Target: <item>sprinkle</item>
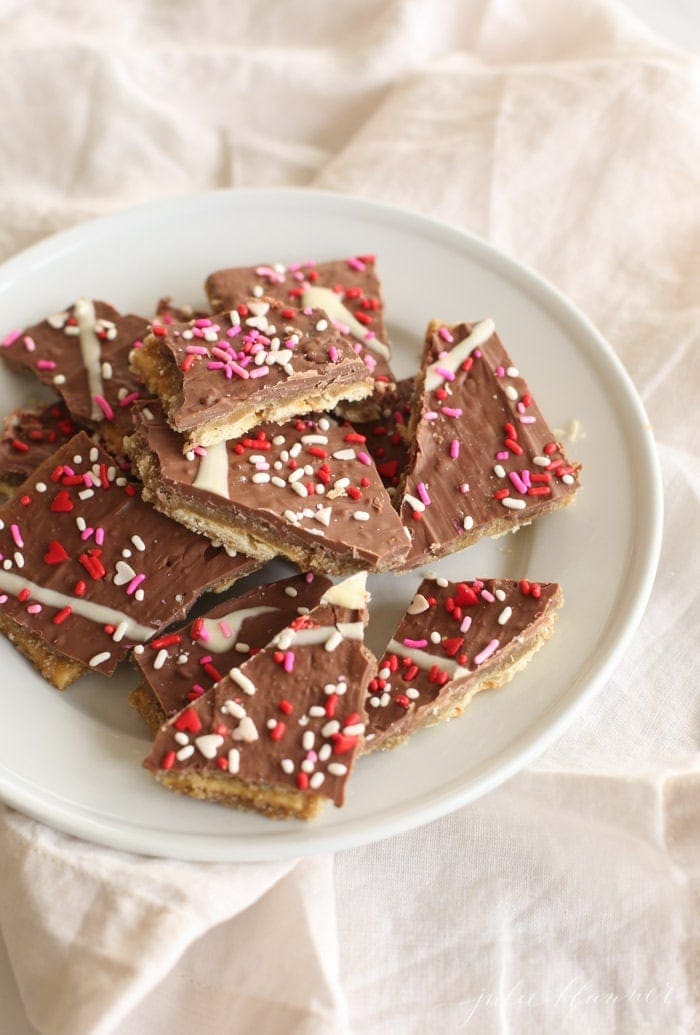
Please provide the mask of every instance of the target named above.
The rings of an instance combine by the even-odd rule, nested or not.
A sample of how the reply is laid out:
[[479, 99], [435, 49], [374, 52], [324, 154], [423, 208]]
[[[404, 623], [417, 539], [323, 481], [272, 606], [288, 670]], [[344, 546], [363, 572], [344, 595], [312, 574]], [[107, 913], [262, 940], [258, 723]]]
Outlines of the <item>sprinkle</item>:
[[234, 775], [238, 773], [240, 765], [240, 750], [233, 748], [229, 750], [228, 759], [228, 772]]
[[344, 776], [347, 772], [347, 766], [341, 763], [332, 762], [327, 767], [327, 772], [334, 776]]
[[93, 399], [102, 411], [107, 420], [112, 421], [114, 420], [114, 412], [111, 406], [105, 398], [98, 394], [94, 394]]
[[236, 682], [247, 695], [252, 696], [256, 694], [256, 688], [252, 680], [238, 669], [232, 669], [229, 674], [233, 681]]
[[435, 371], [444, 380], [451, 382], [455, 380], [455, 375], [452, 371], [447, 368], [443, 367], [437, 367]]
[[466, 531], [470, 531], [474, 526], [474, 520], [472, 516], [468, 515], [463, 518], [463, 527]]
[[37, 368], [41, 370], [52, 370], [56, 369], [56, 364], [54, 361], [43, 359], [37, 360]]
[[144, 573], [140, 573], [135, 576], [128, 584], [126, 590], [127, 595], [133, 595], [141, 584], [145, 581], [146, 577]]
[[353, 511], [353, 518], [358, 521], [370, 521], [370, 514], [364, 511]]
[[3, 347], [8, 347], [15, 343], [20, 337], [22, 333], [20, 329], [13, 329], [4, 336], [1, 343]]
[[111, 655], [110, 651], [105, 651], [97, 654], [92, 657], [89, 661], [89, 666], [94, 668], [106, 662], [110, 659]]
[[499, 640], [493, 638], [482, 651], [474, 657], [474, 664], [478, 666], [494, 654], [500, 645]]
[[168, 653], [167, 649], [163, 648], [158, 651], [152, 667], [156, 670], [162, 669], [165, 663], [168, 658]]
[[442, 409], [442, 413], [447, 416], [453, 418], [460, 418], [463, 412], [461, 408], [443, 407]]
[[505, 625], [510, 618], [512, 614], [512, 607], [508, 606], [504, 608], [498, 617], [498, 624], [502, 626]]
[[12, 536], [16, 546], [21, 549], [24, 548], [24, 542], [21, 535], [19, 527], [17, 524], [11, 524], [10, 528]]
[[460, 443], [458, 439], [453, 439], [450, 444], [449, 453], [451, 459], [455, 460], [459, 457], [460, 447]]
[[508, 509], [517, 510], [525, 509], [527, 505], [525, 500], [517, 499], [508, 496], [500, 500], [501, 504]]

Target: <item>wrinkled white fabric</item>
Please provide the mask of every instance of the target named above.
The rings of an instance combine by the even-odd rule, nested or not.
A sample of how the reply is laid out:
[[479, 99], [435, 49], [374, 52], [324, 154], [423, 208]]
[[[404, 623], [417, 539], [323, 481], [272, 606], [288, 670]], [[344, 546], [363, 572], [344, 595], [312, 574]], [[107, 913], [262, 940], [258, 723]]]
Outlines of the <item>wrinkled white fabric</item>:
[[223, 186], [307, 184], [390, 200], [476, 232], [550, 278], [587, 312], [622, 358], [641, 392], [657, 435], [666, 491], [665, 548], [652, 600], [631, 648], [601, 695], [536, 765], [478, 803], [419, 830], [330, 859], [254, 866], [198, 866], [133, 857], [84, 844], [6, 810], [0, 818], [0, 928], [28, 1019], [43, 1035], [143, 1035], [150, 1032], [393, 1033], [691, 1032], [697, 1023], [699, 989], [700, 787], [697, 690], [698, 438], [692, 411], [700, 389], [697, 359], [700, 330], [700, 62], [660, 42], [614, 5], [597, 0], [363, 0], [305, 3], [127, 0], [117, 5], [13, 0], [0, 7], [0, 259], [57, 228], [152, 197]]

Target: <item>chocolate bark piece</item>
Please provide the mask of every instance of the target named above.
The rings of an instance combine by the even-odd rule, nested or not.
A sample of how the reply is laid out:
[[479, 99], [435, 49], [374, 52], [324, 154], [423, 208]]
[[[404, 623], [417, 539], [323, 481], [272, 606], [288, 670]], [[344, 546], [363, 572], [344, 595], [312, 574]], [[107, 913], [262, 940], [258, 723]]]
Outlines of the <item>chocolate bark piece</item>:
[[134, 467], [144, 484], [144, 498], [184, 526], [262, 561], [280, 555], [296, 563], [301, 569], [341, 575], [364, 569], [385, 570], [397, 562], [408, 550], [408, 540], [372, 460], [353, 429], [340, 427], [329, 417], [299, 418], [281, 425], [263, 424], [242, 438], [183, 455], [180, 440], [155, 406], [135, 407], [135, 434], [126, 442]]
[[[208, 276], [205, 287], [211, 304], [215, 311], [234, 308], [253, 295], [275, 298], [299, 308], [312, 307], [323, 309], [336, 326], [353, 337], [356, 349], [376, 381], [373, 399], [379, 401], [383, 392], [394, 384], [395, 378], [389, 364], [390, 352], [383, 316], [383, 304], [380, 282], [376, 273], [375, 256], [365, 255], [319, 263], [309, 261], [287, 265], [268, 264], [219, 270]], [[371, 401], [358, 403], [341, 403], [338, 410], [348, 417], [377, 416], [369, 409]]]
[[365, 729], [364, 702], [369, 681], [376, 670], [376, 661], [363, 645], [367, 598], [362, 573], [328, 590], [309, 615], [297, 618], [258, 654], [233, 671], [161, 729], [144, 764], [160, 784], [180, 793], [258, 812], [274, 818], [313, 818], [326, 798], [342, 806], [345, 787]]
[[237, 599], [220, 603], [191, 622], [151, 641], [147, 647], [137, 647], [132, 657], [144, 681], [130, 694], [130, 702], [139, 712], [155, 734], [166, 719], [196, 700], [233, 668], [237, 668], [261, 649], [291, 621], [315, 607], [331, 585], [330, 579], [309, 573], [256, 587]]
[[374, 418], [368, 421], [353, 421], [353, 426], [358, 434], [364, 436], [366, 449], [374, 460], [379, 474], [386, 489], [392, 497], [404, 476], [409, 452], [407, 430], [411, 414], [411, 402], [415, 388], [414, 377], [402, 379], [383, 396], [379, 412]]
[[579, 486], [579, 464], [569, 462], [534, 401], [529, 388], [505, 350], [489, 318], [475, 324], [447, 325], [435, 320], [429, 325], [408, 434], [412, 444], [405, 479], [398, 491], [400, 515], [412, 538], [411, 550], [399, 567], [405, 571], [466, 547], [484, 536], [495, 537], [529, 523], [535, 518], [571, 503]]
[[170, 296], [164, 296], [158, 300], [155, 311], [156, 313], [156, 322], [165, 326], [169, 326], [174, 323], [186, 323], [193, 319], [205, 318], [211, 315], [208, 311], [202, 308], [196, 308], [189, 304], [179, 306], [175, 304]]
[[193, 602], [207, 589], [221, 590], [259, 566], [248, 557], [232, 556], [166, 518], [140, 499], [136, 487], [120, 474], [112, 457], [81, 431], [35, 470], [12, 500], [0, 508], [0, 629], [55, 687], [63, 689], [89, 669], [109, 676], [134, 644], [146, 642], [176, 620], [182, 621]]
[[59, 446], [74, 436], [79, 429], [71, 417], [63, 402], [55, 402], [41, 408], [33, 409], [16, 409], [4, 419], [4, 429], [0, 438], [0, 494], [13, 495], [18, 486], [46, 459], [54, 453]]
[[350, 340], [334, 328], [324, 313], [314, 308], [301, 312], [275, 300], [254, 300], [229, 312], [166, 327], [155, 324], [143, 347], [132, 353], [133, 370], [142, 377], [149, 390], [159, 397], [170, 425], [183, 436], [183, 449], [211, 445], [239, 436], [262, 421], [280, 421], [302, 413], [333, 408], [339, 400], [363, 398], [372, 391], [373, 382], [368, 370], [354, 351]]
[[121, 425], [126, 408], [141, 394], [141, 385], [129, 369], [129, 354], [136, 343], [140, 343], [149, 328], [149, 322], [142, 317], [130, 314], [123, 315], [105, 302], [81, 298], [73, 305], [22, 331], [13, 332], [3, 339], [2, 357], [10, 368], [18, 372], [29, 371], [43, 383], [56, 391], [64, 401], [73, 419], [80, 424], [101, 427], [113, 447], [119, 440], [117, 426]]
[[524, 667], [554, 630], [556, 611], [564, 600], [558, 584], [494, 579], [452, 583], [443, 578], [427, 578], [420, 584], [380, 663], [377, 677], [370, 682], [367, 706], [369, 719], [363, 752], [396, 747], [422, 727], [459, 716], [477, 692], [502, 686]]

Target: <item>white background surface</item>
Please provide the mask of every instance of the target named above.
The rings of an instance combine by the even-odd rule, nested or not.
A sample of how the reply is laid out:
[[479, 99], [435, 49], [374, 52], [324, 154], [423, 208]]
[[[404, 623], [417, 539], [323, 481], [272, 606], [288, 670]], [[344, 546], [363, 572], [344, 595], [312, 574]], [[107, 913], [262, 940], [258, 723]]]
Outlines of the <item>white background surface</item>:
[[[335, 866], [343, 985], [356, 1028], [374, 1034], [422, 1032], [427, 1007], [435, 1028], [484, 1032], [691, 1032], [696, 1020], [697, 830], [697, 716], [687, 697], [697, 682], [685, 637], [693, 626], [691, 556], [685, 543], [693, 520], [691, 453], [678, 422], [695, 420], [689, 358], [697, 348], [697, 170], [697, 75], [685, 58], [646, 53], [630, 27], [595, 3], [486, 4], [488, 34], [473, 43], [478, 59], [435, 61], [423, 78], [415, 71], [450, 47], [439, 35], [454, 5], [439, 3], [439, 16], [416, 27], [409, 4], [379, 5], [387, 20], [349, 26], [334, 49], [318, 18], [311, 28], [332, 56], [310, 49], [285, 62], [274, 49], [263, 51], [254, 67], [239, 58], [221, 69], [220, 46], [190, 65], [184, 45], [159, 61], [135, 52], [120, 80], [111, 61], [110, 47], [133, 29], [134, 4], [120, 5], [118, 21], [79, 20], [74, 3], [44, 5], [50, 28], [2, 35], [4, 178], [0, 240], [4, 255], [63, 224], [149, 196], [222, 182], [310, 182], [392, 198], [460, 222], [545, 272], [593, 316], [631, 369], [655, 421], [666, 481], [669, 534], [659, 584], [635, 648], [586, 719], [533, 769], [469, 808], [411, 835], [338, 856]], [[205, 940], [206, 956], [194, 944], [170, 980], [119, 1025], [120, 1035], [140, 1035], [202, 1024], [196, 992], [206, 991], [220, 1031], [239, 1031], [235, 1021], [252, 1008], [231, 974], [230, 941], [225, 926]], [[28, 955], [47, 966], [53, 941], [40, 935], [42, 907], [51, 915], [50, 893], [44, 900], [36, 857], [18, 851], [3, 876], [4, 936], [10, 934], [11, 896], [21, 886], [23, 907], [12, 927], [18, 975], [32, 994]], [[310, 913], [300, 877], [296, 898], [265, 897], [267, 913], [249, 912], [265, 930], [280, 928], [301, 947], [332, 911], [332, 886], [314, 869], [319, 911]], [[217, 76], [231, 82], [241, 143], [235, 153], [215, 159], [206, 125]], [[699, 48], [695, 5], [678, 3], [642, 6], [654, 28], [667, 31], [679, 46]], [[24, 1021], [13, 980], [5, 969], [0, 999], [11, 1035], [34, 1031]], [[322, 1008], [328, 1008], [334, 949], [329, 935], [314, 973]], [[532, 114], [548, 126], [541, 167], [528, 143]], [[285, 123], [266, 144], [263, 115], [283, 96]], [[89, 119], [74, 87], [89, 65], [95, 109]], [[86, 973], [73, 970], [67, 956], [64, 979], [69, 995], [84, 995]], [[214, 22], [196, 18], [189, 31], [199, 39], [216, 37], [216, 4], [209, 4]], [[302, 1031], [325, 1031], [297, 1005], [287, 1015]], [[237, 946], [261, 950], [252, 924], [237, 927]], [[121, 146], [114, 154], [99, 114], [108, 109]], [[34, 62], [13, 61], [14, 51], [39, 45], [50, 41]], [[294, 975], [293, 960], [274, 955], [275, 943], [268, 947], [280, 975]], [[46, 1002], [41, 1026], [50, 1031], [51, 1003]], [[267, 1032], [280, 1017], [268, 1003]], [[273, 36], [279, 10], [262, 27]], [[268, 18], [269, 5], [259, 3], [255, 18]], [[280, 95], [278, 72], [293, 85]], [[493, 74], [493, 62], [503, 62], [508, 75]], [[102, 32], [99, 62], [90, 49]], [[67, 12], [59, 32], [55, 11]]]

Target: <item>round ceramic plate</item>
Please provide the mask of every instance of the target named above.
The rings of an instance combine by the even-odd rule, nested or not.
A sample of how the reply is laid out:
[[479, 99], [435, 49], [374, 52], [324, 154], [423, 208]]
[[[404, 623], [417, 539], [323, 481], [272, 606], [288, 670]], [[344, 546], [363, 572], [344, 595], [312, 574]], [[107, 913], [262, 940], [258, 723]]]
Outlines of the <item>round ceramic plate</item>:
[[[490, 315], [553, 429], [566, 429], [578, 421], [582, 437], [568, 444], [569, 455], [583, 463], [583, 489], [574, 505], [500, 540], [486, 541], [434, 567], [449, 578], [508, 577], [561, 582], [566, 600], [555, 636], [506, 689], [480, 695], [461, 719], [421, 732], [400, 749], [360, 760], [347, 789], [347, 805], [339, 811], [330, 805], [314, 823], [278, 822], [181, 797], [159, 788], [140, 764], [150, 745], [147, 730], [125, 700], [136, 679], [127, 663], [112, 681], [88, 675], [63, 695], [46, 684], [4, 638], [0, 643], [0, 707], [13, 721], [0, 724], [0, 795], [7, 803], [62, 830], [121, 849], [193, 860], [264, 860], [361, 844], [425, 822], [480, 796], [516, 772], [556, 738], [607, 679], [642, 615], [658, 560], [662, 506], [659, 474], [650, 426], [632, 384], [609, 347], [580, 313], [552, 287], [477, 239], [403, 210], [337, 195], [294, 190], [216, 192], [156, 202], [100, 219], [53, 236], [0, 267], [0, 329], [28, 325], [83, 295], [102, 298], [122, 309], [149, 314], [164, 293], [182, 302], [203, 303], [202, 283], [207, 273], [223, 266], [377, 253], [397, 374], [414, 372], [425, 326], [435, 316], [454, 322]], [[373, 599], [369, 646], [380, 653], [422, 575], [376, 576], [368, 580]], [[37, 392], [34, 384], [2, 373], [0, 412], [5, 413]], [[264, 581], [285, 573], [282, 564], [265, 568]]]

